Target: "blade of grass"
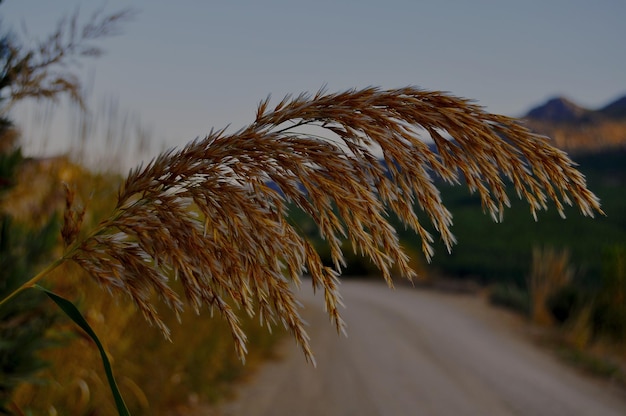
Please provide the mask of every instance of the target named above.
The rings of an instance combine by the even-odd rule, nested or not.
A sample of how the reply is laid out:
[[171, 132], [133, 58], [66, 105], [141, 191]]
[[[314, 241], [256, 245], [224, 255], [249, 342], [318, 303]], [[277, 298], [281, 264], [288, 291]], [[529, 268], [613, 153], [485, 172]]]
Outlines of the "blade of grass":
[[97, 346], [100, 352], [103, 364], [109, 385], [113, 394], [116, 405], [119, 415], [124, 416], [130, 416], [130, 412], [127, 408], [119, 390], [114, 377], [111, 365], [104, 348], [96, 334], [74, 304], [68, 300], [38, 285], [32, 286], [43, 291], [66, 315], [93, 339]]

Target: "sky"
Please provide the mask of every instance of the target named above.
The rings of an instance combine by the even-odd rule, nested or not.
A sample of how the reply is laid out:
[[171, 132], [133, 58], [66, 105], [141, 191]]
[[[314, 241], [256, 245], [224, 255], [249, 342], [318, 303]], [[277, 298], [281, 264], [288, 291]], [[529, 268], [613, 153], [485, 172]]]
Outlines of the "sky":
[[[79, 8], [85, 20], [98, 7], [109, 13], [130, 6], [136, 11], [134, 19], [124, 25], [122, 34], [99, 42], [107, 54], [96, 60], [82, 62], [80, 72], [92, 88], [89, 105], [94, 109], [115, 108], [116, 113], [128, 115], [140, 128], [109, 129], [108, 135], [133, 135], [139, 130], [151, 139], [153, 156], [165, 147], [182, 146], [193, 139], [229, 125], [235, 130], [253, 121], [257, 104], [270, 94], [277, 103], [287, 93], [314, 92], [325, 86], [328, 92], [371, 86], [394, 88], [410, 85], [430, 90], [441, 90], [475, 100], [490, 111], [517, 117], [553, 96], [562, 95], [588, 108], [598, 108], [626, 93], [626, 0], [472, 0], [419, 0], [199, 1], [124, 0], [94, 1], [3, 0], [0, 10], [3, 28], [11, 28], [19, 35], [25, 25], [31, 40], [51, 32], [59, 18]], [[44, 106], [25, 103], [11, 114], [22, 130], [25, 149], [32, 154], [51, 154], [66, 151], [75, 144], [76, 111], [67, 105]], [[91, 143], [96, 147], [103, 133], [94, 132]]]

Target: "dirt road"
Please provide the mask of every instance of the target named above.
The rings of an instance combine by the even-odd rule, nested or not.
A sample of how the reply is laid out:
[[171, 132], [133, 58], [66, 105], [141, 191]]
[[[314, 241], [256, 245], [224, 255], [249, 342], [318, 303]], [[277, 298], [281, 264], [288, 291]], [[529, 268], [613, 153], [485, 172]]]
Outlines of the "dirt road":
[[222, 415], [272, 416], [317, 415], [570, 415], [626, 415], [626, 397], [612, 386], [583, 376], [561, 363], [549, 353], [534, 345], [521, 329], [518, 321], [498, 310], [490, 308], [477, 298], [402, 287], [392, 290], [374, 282], [343, 281], [341, 289], [347, 307], [343, 315], [348, 324], [348, 337], [338, 336], [329, 323], [322, 306], [322, 295], [312, 296], [309, 290], [302, 290], [301, 298], [307, 306], [302, 315], [312, 324], [309, 329], [318, 367], [309, 366], [291, 340], [285, 343], [281, 359], [268, 363], [247, 383], [238, 390], [237, 398], [220, 409]]

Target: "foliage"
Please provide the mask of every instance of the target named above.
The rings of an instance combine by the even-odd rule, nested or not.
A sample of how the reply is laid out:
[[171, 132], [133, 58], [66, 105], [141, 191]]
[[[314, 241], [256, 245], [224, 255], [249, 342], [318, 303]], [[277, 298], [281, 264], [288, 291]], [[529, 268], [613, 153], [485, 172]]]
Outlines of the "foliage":
[[601, 277], [601, 286], [597, 293], [595, 301], [595, 308], [592, 320], [593, 320], [594, 332], [597, 336], [606, 337], [614, 341], [621, 342], [626, 341], [626, 247], [622, 246], [615, 246], [607, 250], [605, 261], [605, 270]]
[[[283, 331], [268, 332], [254, 319], [242, 318], [242, 326], [249, 338], [250, 350], [244, 366], [235, 353], [228, 326], [218, 318], [186, 311], [180, 323], [173, 311], [163, 308], [159, 312], [166, 324], [173, 328], [172, 343], [163, 341], [161, 334], [143, 323], [142, 318], [133, 305], [102, 294], [102, 290], [78, 266], [67, 263], [49, 277], [48, 282], [54, 282], [54, 291], [67, 299], [72, 299], [97, 334], [110, 355], [119, 387], [132, 414], [166, 414], [176, 408], [183, 409], [197, 401], [211, 403], [230, 394], [230, 381], [247, 376], [265, 356], [269, 355], [275, 342], [285, 336]], [[50, 364], [36, 374], [36, 380], [19, 384], [11, 400], [26, 413], [47, 414], [53, 407], [59, 414], [84, 415], [100, 412], [104, 414], [116, 414], [96, 345], [67, 319], [58, 318], [47, 332], [47, 341], [54, 347], [41, 350], [37, 355]], [[84, 219], [84, 228], [95, 227], [100, 220], [114, 208], [117, 189], [122, 178], [117, 175], [93, 173], [59, 158], [56, 167], [38, 172], [38, 176], [23, 178], [15, 185], [19, 188], [28, 188], [31, 180], [39, 183], [56, 183], [60, 177], [46, 179], [48, 175], [56, 174], [73, 183], [76, 193], [75, 199], [84, 201], [87, 208]], [[62, 210], [64, 200], [56, 201], [55, 209]], [[32, 291], [26, 291], [16, 298], [17, 302]], [[54, 236], [57, 240], [60, 233], [57, 225]]]
[[[49, 277], [58, 283], [54, 290], [66, 298], [75, 299], [79, 308], [106, 347], [112, 362], [119, 387], [132, 414], [168, 415], [175, 409], [181, 409], [178, 414], [186, 414], [183, 409], [196, 403], [212, 403], [231, 394], [231, 382], [250, 374], [262, 360], [270, 357], [275, 344], [285, 333], [275, 330], [271, 335], [254, 319], [242, 318], [242, 326], [250, 338], [250, 350], [245, 365], [236, 356], [227, 324], [219, 318], [185, 311], [180, 323], [174, 312], [164, 307], [160, 312], [165, 323], [172, 327], [172, 342], [164, 342], [161, 334], [143, 323], [143, 319], [132, 304], [122, 302], [110, 296], [102, 296], [101, 289], [79, 268], [68, 263]], [[43, 350], [43, 356], [51, 365], [40, 373], [39, 378], [51, 381], [43, 385], [35, 383], [22, 383], [12, 398], [21, 409], [37, 414], [47, 414], [52, 407], [59, 414], [77, 415], [102, 414], [115, 414], [115, 409], [100, 359], [94, 344], [68, 321], [59, 319], [54, 327], [53, 339], [63, 342], [63, 347]]]
[[[44, 300], [40, 293], [28, 292], [19, 297], [16, 301], [0, 309], [0, 374], [0, 414], [7, 403], [13, 389], [21, 382], [34, 380], [36, 372], [42, 368], [44, 363], [36, 354], [38, 350], [52, 344], [44, 336], [47, 329], [55, 319], [55, 315], [45, 308]], [[55, 246], [58, 234], [58, 228], [56, 218], [39, 230], [29, 230], [14, 224], [8, 216], [2, 215], [0, 219], [0, 268], [2, 275], [0, 282], [0, 296], [5, 296], [17, 288], [23, 281], [32, 276], [34, 272], [43, 262], [50, 261], [52, 254], [51, 249]]]
[[506, 308], [517, 312], [528, 317], [530, 305], [530, 298], [527, 290], [509, 283], [499, 283], [492, 286], [489, 292], [489, 301], [494, 305]]
[[[15, 387], [21, 382], [33, 380], [37, 371], [43, 367], [44, 363], [35, 353], [40, 349], [50, 344], [44, 335], [47, 328], [55, 319], [54, 315], [45, 309], [42, 297], [36, 293], [25, 293], [16, 301], [0, 310], [0, 387], [0, 414], [7, 411], [7, 404]], [[58, 228], [56, 219], [52, 219], [39, 228], [16, 224], [10, 216], [0, 211], [0, 297], [6, 296], [16, 289], [40, 267], [42, 263], [50, 262], [52, 254], [51, 250], [57, 241]], [[23, 161], [21, 151], [14, 147], [17, 134], [10, 121], [2, 117], [0, 131], [0, 202], [16, 183], [17, 172]]]
[[[0, 152], [1, 157], [0, 160], [0, 198], [15, 184], [15, 177], [17, 168], [18, 168], [23, 160], [23, 157], [20, 149], [15, 149], [10, 146], [6, 146], [9, 148], [4, 151]], [[0, 140], [4, 141], [4, 137], [6, 133], [3, 132], [0, 136]]]
[[97, 335], [93, 330], [87, 321], [72, 302], [42, 287], [37, 285], [36, 288], [42, 290], [69, 318], [91, 338], [96, 345], [100, 353], [101, 359], [103, 363], [108, 384], [111, 388], [118, 413], [122, 416], [129, 416], [130, 414], [117, 385], [107, 353]]
[[557, 290], [551, 295], [547, 301], [547, 305], [553, 318], [555, 319], [557, 324], [564, 324], [572, 320], [575, 320], [577, 315], [579, 315], [585, 304], [589, 303], [589, 294], [584, 294], [581, 289], [581, 285], [571, 281], [569, 284]]
[[[36, 293], [25, 293], [15, 302], [0, 310], [0, 394], [0, 414], [7, 411], [7, 404], [15, 387], [21, 382], [35, 380], [35, 374], [44, 366], [44, 362], [37, 356], [36, 352], [50, 343], [44, 336], [46, 330], [56, 317], [45, 309], [42, 297]], [[51, 219], [40, 228], [16, 224], [11, 217], [4, 212], [0, 213], [0, 297], [4, 297], [16, 289], [44, 263], [51, 260], [52, 250], [57, 240], [58, 228], [56, 219]], [[18, 170], [22, 164], [23, 158], [20, 149], [14, 147], [17, 134], [10, 121], [3, 117], [0, 132], [0, 201], [3, 201], [7, 193], [14, 187]]]

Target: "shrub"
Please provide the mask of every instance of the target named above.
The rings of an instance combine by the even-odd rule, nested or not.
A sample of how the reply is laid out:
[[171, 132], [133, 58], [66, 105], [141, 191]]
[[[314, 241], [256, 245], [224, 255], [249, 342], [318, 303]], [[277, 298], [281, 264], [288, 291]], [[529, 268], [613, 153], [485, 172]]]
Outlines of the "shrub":
[[547, 306], [550, 313], [558, 324], [563, 324], [574, 317], [583, 307], [588, 302], [590, 297], [583, 294], [583, 290], [577, 285], [571, 283], [554, 291], [547, 299]]
[[504, 307], [519, 313], [525, 316], [529, 316], [530, 298], [528, 292], [523, 289], [511, 284], [501, 284], [493, 285], [489, 292], [489, 301], [494, 305]]
[[626, 341], [626, 248], [623, 246], [616, 246], [607, 250], [605, 258], [605, 267], [604, 272], [601, 277], [601, 286], [597, 294], [595, 301], [595, 309], [593, 315], [593, 324], [596, 335], [602, 336], [618, 342], [622, 342]]
[[569, 254], [568, 250], [558, 251], [552, 248], [545, 248], [542, 250], [534, 247], [532, 265], [528, 283], [530, 298], [530, 318], [535, 323], [543, 325], [548, 325], [554, 322], [554, 318], [550, 312], [549, 305], [549, 300], [559, 291], [568, 285], [572, 280], [574, 273], [572, 266], [570, 265]]

